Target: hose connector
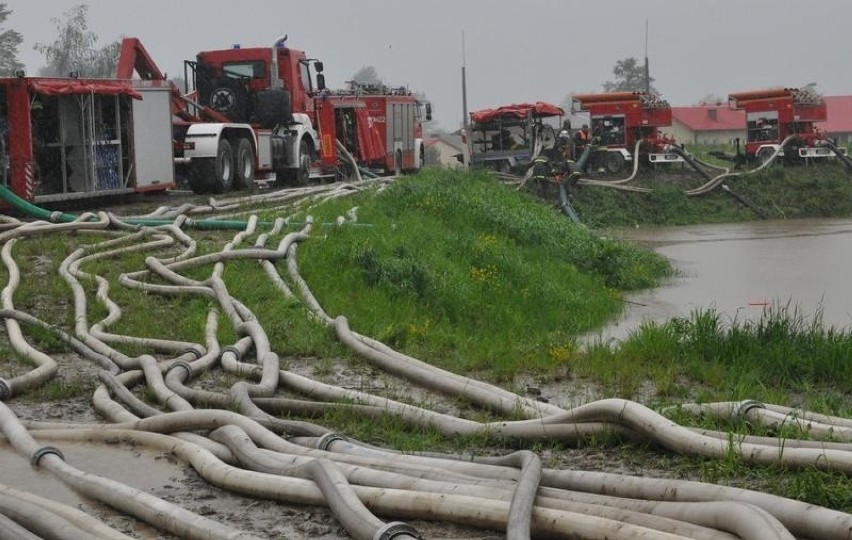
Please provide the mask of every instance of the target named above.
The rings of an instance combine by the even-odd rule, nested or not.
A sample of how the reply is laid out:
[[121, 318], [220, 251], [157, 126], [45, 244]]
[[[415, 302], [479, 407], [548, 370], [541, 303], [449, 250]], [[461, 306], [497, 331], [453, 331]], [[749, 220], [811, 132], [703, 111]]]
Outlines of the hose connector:
[[6, 379], [0, 378], [0, 401], [5, 401], [11, 397], [12, 391], [10, 383]]
[[62, 220], [63, 212], [59, 211], [54, 211], [50, 213], [48, 218], [50, 222], [57, 223], [58, 223]]
[[412, 526], [404, 522], [397, 521], [387, 523], [376, 532], [373, 537], [373, 540], [388, 540], [401, 539], [405, 537], [409, 537], [422, 540], [423, 536]]
[[205, 352], [204, 348], [199, 345], [195, 345], [188, 347], [179, 353], [179, 356], [182, 356], [186, 354], [193, 354], [196, 358], [193, 360], [197, 360], [204, 356]]
[[220, 357], [229, 352], [233, 354], [238, 362], [242, 360], [242, 352], [236, 347], [229, 345], [222, 349]]
[[39, 466], [40, 460], [45, 456], [51, 454], [55, 455], [64, 461], [65, 460], [64, 456], [60, 450], [52, 446], [45, 446], [38, 449], [31, 454], [30, 461], [31, 465], [35, 467]]
[[325, 451], [328, 451], [329, 446], [336, 441], [346, 441], [347, 439], [343, 436], [337, 433], [331, 432], [325, 434], [321, 436], [317, 442], [317, 449]]
[[766, 409], [765, 405], [761, 402], [754, 400], [746, 400], [741, 402], [733, 414], [733, 422], [738, 425], [743, 422], [747, 421], [746, 414], [751, 410], [757, 408]]
[[185, 369], [188, 377], [193, 377], [193, 371], [192, 367], [190, 363], [182, 360], [178, 360], [169, 366], [169, 367], [166, 371], [166, 375], [175, 369], [179, 367]]

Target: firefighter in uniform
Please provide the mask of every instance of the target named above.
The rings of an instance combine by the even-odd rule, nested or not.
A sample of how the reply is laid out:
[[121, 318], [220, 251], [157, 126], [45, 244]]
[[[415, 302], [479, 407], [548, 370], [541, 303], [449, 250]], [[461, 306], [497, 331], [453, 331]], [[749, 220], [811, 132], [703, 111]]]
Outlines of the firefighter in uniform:
[[576, 133], [574, 137], [575, 149], [575, 155], [580, 155], [584, 151], [586, 146], [590, 143], [591, 136], [589, 132], [589, 128], [588, 124], [583, 124], [581, 129]]
[[540, 198], [548, 199], [549, 186], [553, 183], [553, 171], [550, 158], [543, 154], [541, 154], [532, 161], [532, 174], [531, 179], [537, 187]]

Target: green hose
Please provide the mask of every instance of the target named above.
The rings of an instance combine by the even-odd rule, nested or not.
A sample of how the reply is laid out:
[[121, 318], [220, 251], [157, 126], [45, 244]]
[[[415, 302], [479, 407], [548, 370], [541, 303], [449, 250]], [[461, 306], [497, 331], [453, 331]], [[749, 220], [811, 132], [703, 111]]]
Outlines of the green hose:
[[[29, 202], [15, 194], [8, 186], [0, 185], [0, 199], [6, 202], [13, 208], [36, 219], [57, 223], [66, 223], [76, 221], [77, 215], [56, 211], [50, 211]], [[201, 230], [243, 230], [247, 227], [248, 221], [230, 220], [219, 220], [209, 219], [199, 220], [187, 219], [184, 223], [185, 227]], [[153, 227], [173, 224], [175, 220], [167, 219], [126, 218], [120, 221], [131, 225]], [[274, 222], [258, 222], [258, 226], [270, 227], [274, 226]], [[289, 222], [290, 226], [300, 226], [304, 223]], [[322, 223], [321, 226], [330, 226], [334, 223]], [[348, 224], [364, 226], [366, 224]]]

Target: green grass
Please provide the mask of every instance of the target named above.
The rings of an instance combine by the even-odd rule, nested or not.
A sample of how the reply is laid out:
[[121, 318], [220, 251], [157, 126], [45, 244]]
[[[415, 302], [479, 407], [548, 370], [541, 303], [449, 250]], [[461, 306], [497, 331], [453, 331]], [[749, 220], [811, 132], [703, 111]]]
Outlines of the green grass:
[[[598, 235], [593, 228], [622, 225], [694, 223], [754, 219], [752, 212], [721, 192], [689, 199], [681, 191], [698, 183], [694, 178], [677, 185], [671, 178], [644, 177], [640, 182], [658, 188], [650, 196], [583, 187], [573, 199], [588, 228], [575, 225], [549, 205], [483, 175], [431, 170], [375, 190], [317, 205], [293, 218], [301, 221], [308, 212], [319, 222], [331, 222], [357, 205], [359, 226], [318, 227], [298, 249], [300, 269], [330, 316], [346, 315], [352, 328], [423, 360], [460, 373], [497, 381], [512, 389], [514, 375], [533, 375], [538, 380], [596, 387], [602, 395], [638, 398], [652, 388], [651, 406], [690, 401], [754, 399], [849, 417], [852, 413], [850, 398], [852, 338], [799, 316], [794, 309], [776, 310], [760, 321], [726, 324], [712, 311], [642, 327], [622, 343], [580, 347], [577, 337], [606, 323], [622, 310], [621, 291], [653, 286], [670, 271], [662, 257]], [[302, 304], [276, 291], [255, 261], [228, 262], [224, 275], [229, 290], [256, 314], [286, 366], [288, 357], [315, 357], [318, 375], [332, 373], [337, 362], [355, 360], [327, 327], [308, 315]], [[143, 269], [146, 252], [86, 263], [82, 270], [104, 276], [111, 284], [110, 295], [124, 310], [124, 316], [111, 332], [201, 342], [210, 299], [187, 294], [169, 297], [128, 290], [117, 283], [119, 273]], [[813, 470], [795, 471], [745, 465], [733, 453], [725, 460], [709, 460], [662, 455], [673, 475], [766, 489], [771, 492], [849, 511], [852, 487], [847, 476]], [[822, 169], [774, 169], [730, 185], [778, 217], [852, 215], [852, 194], [848, 178], [827, 167]], [[61, 260], [81, 244], [91, 244], [108, 237], [94, 234], [22, 239], [14, 249], [25, 279], [15, 296], [16, 306], [69, 329], [73, 322], [70, 289], [55, 272]], [[401, 449], [483, 453], [529, 447], [557, 454], [568, 449], [551, 440], [533, 445], [481, 437], [442, 437], [436, 430], [411, 428], [397, 418], [360, 419], [341, 406], [315, 421], [365, 441]], [[601, 444], [607, 453], [639, 467], [660, 449], [628, 444], [602, 435], [584, 443], [593, 453]], [[91, 393], [91, 387], [76, 380], [52, 383], [29, 394], [40, 399], [63, 399]], [[199, 241], [199, 254], [220, 250], [233, 232], [192, 232]], [[34, 345], [51, 353], [66, 347], [48, 332], [24, 328]], [[691, 425], [744, 432], [744, 426], [683, 416], [674, 419]], [[14, 375], [30, 368], [0, 342], [4, 370]], [[94, 300], [94, 281], [84, 280], [91, 302], [88, 313], [90, 325], [107, 314]], [[222, 345], [232, 344], [238, 336], [222, 316], [218, 336]], [[491, 420], [492, 416], [465, 403], [454, 403], [469, 419]], [[209, 278], [212, 265], [185, 273], [198, 280]], [[143, 352], [130, 347], [118, 347], [129, 355]], [[278, 245], [280, 236], [269, 239], [268, 246]], [[261, 219], [279, 217], [266, 210]]]
[[354, 329], [456, 372], [486, 371], [497, 378], [507, 378], [521, 370], [550, 370], [569, 356], [577, 336], [606, 322], [621, 310], [620, 290], [651, 286], [668, 271], [667, 263], [653, 254], [596, 235], [512, 189], [499, 184], [486, 175], [430, 171], [395, 184], [380, 193], [371, 192], [318, 209], [316, 219], [329, 222], [352, 206], [360, 206], [359, 220], [370, 227], [326, 229], [299, 247], [300, 269], [331, 316], [345, 313]]
[[689, 396], [705, 401], [753, 399], [776, 403], [790, 403], [791, 398], [806, 401], [807, 408], [835, 413], [839, 407], [848, 415], [852, 404], [844, 396], [852, 381], [848, 360], [852, 355], [852, 335], [822, 326], [819, 316], [806, 318], [792, 306], [767, 311], [758, 321], [745, 321], [723, 324], [719, 315], [713, 310], [693, 313], [689, 318], [676, 318], [664, 323], [646, 323], [619, 345], [598, 343], [589, 348], [585, 356], [574, 364], [576, 372], [589, 376], [610, 388], [632, 395], [644, 381], [654, 381], [661, 398], [678, 399]]
[[[644, 170], [632, 184], [654, 188], [652, 193], [638, 193], [591, 186], [581, 186], [574, 192], [573, 203], [582, 221], [593, 227], [604, 227], [646, 225], [677, 225], [731, 222], [760, 219], [759, 215], [719, 188], [705, 195], [689, 197], [683, 191], [704, 184], [704, 179], [693, 172], [671, 169], [667, 171]], [[811, 166], [791, 167], [774, 166], [756, 173], [726, 179], [725, 185], [757, 207], [770, 219], [779, 219], [805, 217], [836, 217], [852, 215], [852, 178], [839, 163], [829, 162]]]

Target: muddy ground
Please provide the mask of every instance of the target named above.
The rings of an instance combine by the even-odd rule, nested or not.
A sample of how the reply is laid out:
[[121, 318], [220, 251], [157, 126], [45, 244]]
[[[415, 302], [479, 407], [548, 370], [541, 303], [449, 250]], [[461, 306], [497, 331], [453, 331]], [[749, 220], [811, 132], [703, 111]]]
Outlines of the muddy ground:
[[[69, 463], [83, 470], [120, 480], [204, 516], [265, 538], [280, 539], [341, 539], [349, 537], [327, 509], [301, 506], [240, 496], [213, 487], [199, 477], [193, 469], [173, 456], [121, 444], [101, 446], [58, 443]], [[574, 448], [553, 444], [536, 448], [547, 467], [605, 471], [662, 477], [683, 476], [682, 468], [676, 465], [681, 459], [653, 449], [611, 445]], [[60, 365], [59, 378], [68, 385], [84, 388], [75, 398], [55, 399], [24, 396], [10, 400], [9, 405], [21, 420], [79, 423], [104, 422], [92, 408], [91, 393], [99, 383], [97, 376], [98, 367], [73, 354], [64, 354], [56, 357]], [[4, 471], [4, 483], [81, 508], [128, 535], [141, 539], [172, 538], [102, 504], [80, 496], [42, 472], [33, 469], [25, 458], [17, 455], [6, 445], [0, 448], [0, 470]], [[386, 376], [364, 365], [353, 366], [342, 361], [323, 361], [321, 371], [315, 358], [284, 358], [289, 369], [340, 386], [376, 392], [391, 397], [413, 399], [442, 412], [457, 413], [455, 402], [431, 394], [421, 393], [403, 381]], [[568, 378], [561, 380], [539, 380], [524, 378], [515, 381], [511, 388], [566, 408], [604, 397], [593, 385]], [[195, 196], [154, 195], [124, 204], [114, 202], [100, 207], [125, 215], [139, 215], [164, 204], [174, 206], [188, 200], [199, 205], [206, 198]], [[428, 538], [457, 538], [478, 539], [503, 537], [499, 532], [484, 531], [460, 525], [411, 521]], [[222, 380], [201, 380], [196, 383], [211, 389], [221, 384]], [[654, 396], [651, 388], [642, 396], [632, 396], [641, 401], [650, 401]], [[64, 210], [75, 212], [92, 209], [78, 203]], [[512, 448], [493, 448], [492, 453], [508, 453]]]
[[[350, 538], [327, 508], [302, 506], [236, 495], [208, 484], [187, 464], [170, 455], [123, 443], [104, 445], [57, 442], [52, 444], [62, 450], [68, 463], [82, 470], [121, 481], [221, 523], [270, 539], [314, 539], [333, 540]], [[3, 484], [35, 493], [81, 509], [128, 535], [138, 539], [174, 538], [103, 504], [83, 497], [54, 479], [47, 473], [33, 469], [25, 458], [16, 454], [5, 444], [0, 449], [0, 470], [4, 470]], [[536, 449], [546, 466], [554, 468], [572, 468], [664, 477], [672, 477], [672, 466], [679, 458], [650, 450], [614, 446], [576, 448], [553, 445]], [[7, 403], [20, 420], [77, 423], [99, 423], [105, 421], [93, 410], [90, 393], [98, 383], [98, 367], [70, 353], [54, 357], [60, 365], [59, 378], [71, 386], [84, 386], [87, 390], [79, 397], [55, 400], [24, 396]], [[455, 405], [434, 395], [419, 392], [400, 380], [385, 376], [366, 366], [352, 366], [342, 361], [324, 364], [319, 374], [316, 359], [287, 359], [289, 368], [295, 372], [345, 387], [368, 391], [381, 391], [391, 397], [414, 397], [443, 412], [458, 412]], [[595, 392], [572, 381], [537, 381], [528, 379], [517, 381], [527, 393], [567, 407], [600, 398]], [[427, 538], [489, 539], [503, 537], [499, 532], [482, 530], [449, 523], [435, 523], [401, 519], [412, 524]], [[198, 386], [212, 390], [220, 381], [208, 378], [198, 381]], [[512, 448], [493, 448], [492, 453], [509, 453]]]

